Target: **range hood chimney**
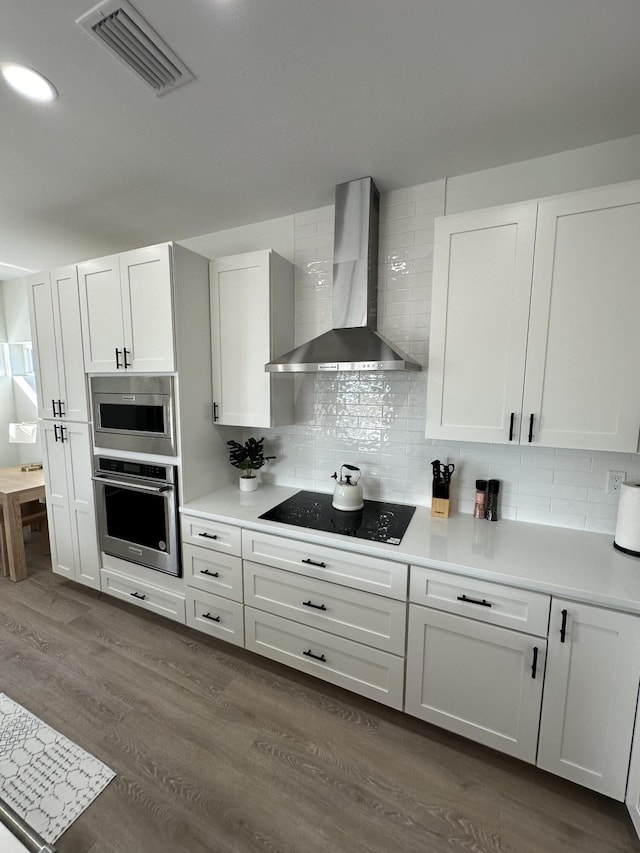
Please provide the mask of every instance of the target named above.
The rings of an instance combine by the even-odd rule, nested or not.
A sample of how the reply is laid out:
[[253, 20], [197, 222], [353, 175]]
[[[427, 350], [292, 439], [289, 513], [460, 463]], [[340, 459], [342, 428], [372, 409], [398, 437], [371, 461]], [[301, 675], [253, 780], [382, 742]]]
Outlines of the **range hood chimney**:
[[422, 370], [419, 364], [377, 332], [377, 292], [379, 192], [370, 176], [338, 185], [335, 192], [335, 221], [333, 283], [333, 329], [305, 343], [264, 365], [267, 372], [292, 372]]

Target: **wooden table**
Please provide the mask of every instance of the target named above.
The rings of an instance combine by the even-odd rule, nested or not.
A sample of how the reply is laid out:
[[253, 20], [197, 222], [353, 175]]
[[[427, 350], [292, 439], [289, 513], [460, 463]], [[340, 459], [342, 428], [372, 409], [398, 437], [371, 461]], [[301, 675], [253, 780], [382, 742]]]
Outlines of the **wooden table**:
[[22, 471], [20, 466], [0, 468], [0, 505], [2, 506], [4, 531], [7, 548], [8, 565], [10, 579], [15, 582], [27, 578], [26, 559], [24, 545], [21, 505], [31, 500], [45, 499], [44, 471], [40, 469], [35, 471]]

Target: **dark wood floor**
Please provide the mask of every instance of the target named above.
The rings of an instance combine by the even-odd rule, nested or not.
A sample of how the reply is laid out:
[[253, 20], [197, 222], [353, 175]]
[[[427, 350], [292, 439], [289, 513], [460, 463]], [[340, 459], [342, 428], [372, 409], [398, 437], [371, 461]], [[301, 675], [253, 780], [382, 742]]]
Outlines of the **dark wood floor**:
[[629, 853], [640, 849], [623, 805], [356, 696], [54, 576], [35, 541], [29, 545], [30, 578], [17, 584], [0, 577], [0, 689], [113, 768], [118, 776], [58, 842], [60, 853], [276, 853], [404, 853]]

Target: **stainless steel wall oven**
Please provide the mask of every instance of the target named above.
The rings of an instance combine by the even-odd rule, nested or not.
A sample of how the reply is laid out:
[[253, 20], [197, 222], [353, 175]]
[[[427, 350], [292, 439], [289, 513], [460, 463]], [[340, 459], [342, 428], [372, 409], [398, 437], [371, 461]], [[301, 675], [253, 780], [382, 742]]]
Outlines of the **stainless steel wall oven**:
[[129, 375], [125, 376], [94, 376], [90, 378], [93, 419], [94, 443], [95, 447], [171, 456], [176, 455], [174, 403], [174, 382], [172, 376]]
[[97, 455], [94, 459], [94, 484], [100, 548], [106, 553], [149, 568], [176, 576], [181, 576], [178, 528], [176, 466], [113, 458]]

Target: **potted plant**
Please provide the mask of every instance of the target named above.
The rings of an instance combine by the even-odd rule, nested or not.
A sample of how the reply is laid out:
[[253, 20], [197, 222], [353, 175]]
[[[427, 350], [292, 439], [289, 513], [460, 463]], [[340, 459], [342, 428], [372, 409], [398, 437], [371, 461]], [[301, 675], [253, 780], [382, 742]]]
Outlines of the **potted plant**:
[[275, 459], [275, 456], [264, 456], [264, 437], [257, 440], [251, 437], [242, 444], [231, 439], [226, 443], [230, 448], [229, 455], [231, 464], [242, 471], [239, 480], [240, 489], [244, 491], [253, 491], [257, 489], [258, 479], [253, 472], [262, 468], [267, 460]]

